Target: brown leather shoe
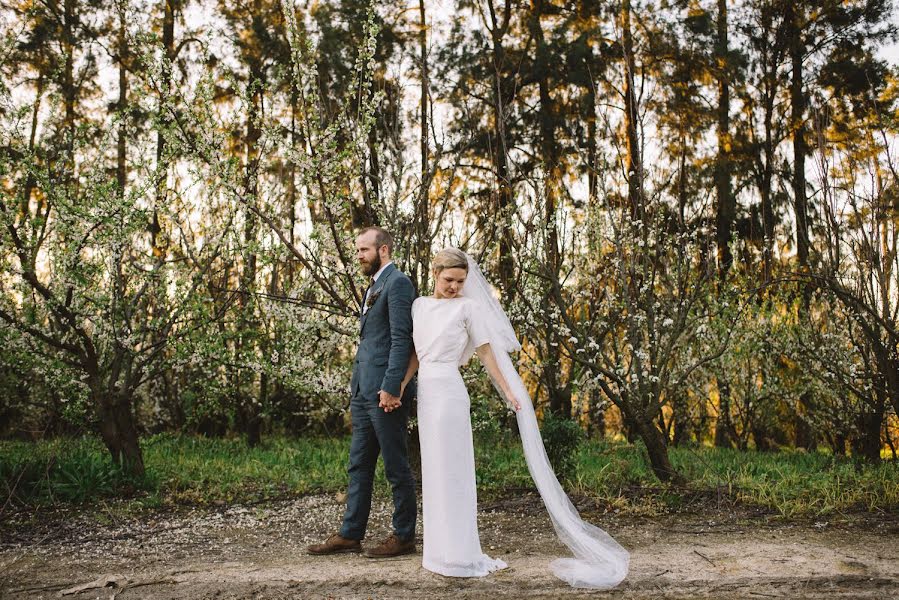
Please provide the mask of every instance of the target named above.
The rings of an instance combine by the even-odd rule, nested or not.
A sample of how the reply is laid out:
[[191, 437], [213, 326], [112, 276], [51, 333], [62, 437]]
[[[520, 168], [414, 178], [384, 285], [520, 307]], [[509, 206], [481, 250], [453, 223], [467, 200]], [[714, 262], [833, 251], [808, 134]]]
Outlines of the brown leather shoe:
[[319, 544], [308, 546], [307, 550], [309, 554], [318, 555], [326, 555], [344, 553], [356, 553], [361, 552], [361, 545], [359, 540], [353, 540], [345, 538], [338, 534], [334, 534], [327, 539], [323, 544]]
[[400, 540], [395, 534], [391, 534], [389, 537], [376, 547], [365, 552], [364, 555], [368, 558], [386, 558], [415, 553], [416, 550], [414, 538], [407, 541]]

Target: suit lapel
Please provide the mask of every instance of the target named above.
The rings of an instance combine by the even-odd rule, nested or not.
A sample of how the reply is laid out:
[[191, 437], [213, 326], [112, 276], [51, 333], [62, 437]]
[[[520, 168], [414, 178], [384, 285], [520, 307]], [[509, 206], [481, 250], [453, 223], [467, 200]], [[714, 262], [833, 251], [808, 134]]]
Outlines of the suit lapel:
[[[380, 294], [385, 286], [388, 279], [396, 269], [395, 264], [392, 263], [386, 267], [377, 281], [371, 286], [370, 294], [373, 298], [376, 294]], [[363, 300], [363, 311], [365, 311], [360, 320], [360, 333], [363, 329], [368, 317], [373, 307], [372, 305], [366, 312], [364, 308], [366, 300]], [[377, 297], [374, 301], [377, 302]]]

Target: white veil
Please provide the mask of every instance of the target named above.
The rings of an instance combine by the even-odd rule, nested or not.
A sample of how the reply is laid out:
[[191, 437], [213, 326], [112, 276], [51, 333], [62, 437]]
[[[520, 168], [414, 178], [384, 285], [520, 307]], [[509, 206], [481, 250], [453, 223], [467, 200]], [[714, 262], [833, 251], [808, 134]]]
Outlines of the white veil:
[[[561, 486], [547, 457], [538, 426], [531, 398], [509, 355], [521, 348], [508, 318], [475, 261], [468, 255], [469, 270], [461, 295], [477, 302], [485, 317], [481, 320], [488, 327], [490, 343], [500, 371], [522, 407], [517, 413], [517, 420], [525, 457], [530, 472], [548, 512], [559, 539], [571, 550], [575, 558], [560, 558], [553, 561], [550, 566], [554, 574], [574, 587], [605, 589], [617, 586], [627, 575], [629, 566], [629, 553], [603, 530], [582, 520]], [[467, 347], [463, 356], [467, 359], [475, 350]], [[508, 404], [507, 399], [494, 380], [494, 386]]]

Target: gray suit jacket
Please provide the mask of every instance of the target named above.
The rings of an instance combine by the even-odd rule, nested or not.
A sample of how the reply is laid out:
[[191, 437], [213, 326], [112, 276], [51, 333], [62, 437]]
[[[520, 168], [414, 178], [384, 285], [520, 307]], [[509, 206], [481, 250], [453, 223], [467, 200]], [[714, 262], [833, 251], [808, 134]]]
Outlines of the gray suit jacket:
[[370, 306], [364, 315], [360, 313], [360, 340], [353, 366], [351, 385], [352, 396], [370, 400], [377, 400], [379, 391], [383, 390], [395, 396], [399, 396], [402, 380], [406, 372], [413, 347], [411, 306], [415, 296], [414, 287], [408, 277], [391, 264], [387, 266], [371, 289], [367, 302]]

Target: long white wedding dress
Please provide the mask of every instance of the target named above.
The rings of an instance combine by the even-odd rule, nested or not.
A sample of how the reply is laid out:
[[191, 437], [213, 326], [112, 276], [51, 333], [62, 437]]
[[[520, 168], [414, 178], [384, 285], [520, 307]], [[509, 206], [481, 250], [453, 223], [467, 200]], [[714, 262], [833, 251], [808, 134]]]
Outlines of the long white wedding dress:
[[474, 454], [470, 414], [470, 400], [459, 370], [465, 349], [471, 344], [476, 347], [488, 342], [487, 332], [480, 321], [475, 302], [466, 298], [439, 299], [431, 297], [420, 297], [412, 304], [413, 338], [419, 362], [418, 381], [418, 417], [422, 470], [423, 549], [422, 565], [426, 569], [446, 576], [477, 577], [508, 566], [503, 561], [491, 558], [482, 552], [477, 525], [477, 504]]
[[[468, 255], [468, 275], [460, 297], [451, 299], [419, 298], [412, 305], [414, 343], [419, 360], [418, 411], [422, 466], [424, 533], [423, 566], [427, 569], [448, 576], [481, 576], [507, 566], [503, 561], [491, 558], [482, 552], [478, 535], [475, 469], [468, 394], [458, 370], [484, 342], [490, 344], [500, 373], [521, 406], [516, 416], [524, 457], [559, 540], [571, 551], [574, 557], [560, 557], [550, 562], [549, 567], [556, 576], [576, 588], [607, 589], [617, 586], [628, 574], [630, 553], [605, 531], [582, 519], [560, 484], [548, 459], [541, 437], [533, 403], [510, 355], [522, 349], [514, 330], [493, 289], [474, 260]], [[508, 404], [502, 388], [495, 379], [493, 385]]]

